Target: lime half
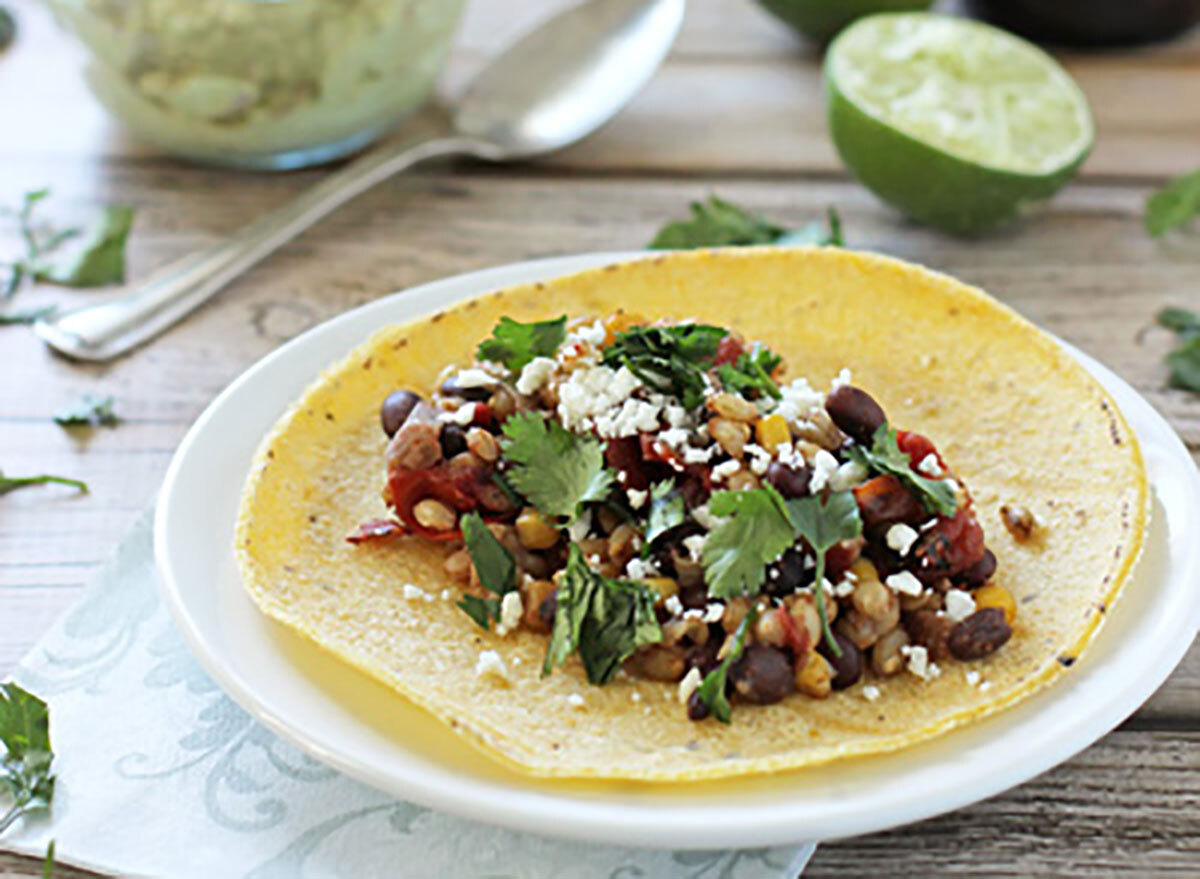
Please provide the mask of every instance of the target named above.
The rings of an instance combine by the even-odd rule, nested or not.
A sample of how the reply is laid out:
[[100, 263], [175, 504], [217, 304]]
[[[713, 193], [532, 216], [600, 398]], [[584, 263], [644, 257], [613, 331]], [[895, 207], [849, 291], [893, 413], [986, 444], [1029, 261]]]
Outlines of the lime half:
[[826, 43], [851, 22], [859, 18], [877, 13], [922, 10], [932, 5], [933, 0], [758, 0], [762, 6], [797, 31], [820, 43]]
[[1072, 78], [1046, 53], [1018, 37], [979, 22], [928, 13], [878, 15], [862, 19], [843, 31], [831, 45], [824, 64], [830, 131], [840, 155], [857, 178], [880, 197], [917, 220], [953, 232], [972, 234], [1011, 219], [1051, 196], [1074, 175], [1091, 148], [1095, 131], [1086, 98]]

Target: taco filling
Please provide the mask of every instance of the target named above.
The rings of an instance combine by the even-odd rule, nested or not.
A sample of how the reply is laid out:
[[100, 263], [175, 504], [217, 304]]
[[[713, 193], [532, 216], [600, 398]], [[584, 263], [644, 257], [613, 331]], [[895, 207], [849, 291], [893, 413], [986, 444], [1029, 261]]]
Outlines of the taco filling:
[[[929, 438], [892, 424], [877, 401], [843, 369], [826, 393], [802, 378], [785, 381], [783, 359], [762, 342], [745, 340], [735, 329], [694, 322], [653, 322], [619, 311], [606, 318], [521, 322], [502, 317], [469, 366], [448, 367], [430, 398], [398, 389], [382, 400], [381, 421], [387, 437], [385, 501], [395, 518], [368, 521], [349, 539], [353, 544], [407, 537], [460, 547], [445, 558], [445, 573], [461, 588], [457, 606], [479, 626], [502, 635], [524, 628], [545, 636], [544, 675], [576, 654], [591, 685], [606, 685], [621, 674], [674, 684], [689, 719], [730, 721], [732, 706], [825, 696], [857, 685], [864, 700], [877, 700], [890, 677], [905, 674], [928, 680], [1001, 649], [1010, 638], [1017, 604], [1006, 588], [990, 581], [997, 567], [973, 508], [970, 492]], [[980, 679], [968, 664], [956, 673]]]

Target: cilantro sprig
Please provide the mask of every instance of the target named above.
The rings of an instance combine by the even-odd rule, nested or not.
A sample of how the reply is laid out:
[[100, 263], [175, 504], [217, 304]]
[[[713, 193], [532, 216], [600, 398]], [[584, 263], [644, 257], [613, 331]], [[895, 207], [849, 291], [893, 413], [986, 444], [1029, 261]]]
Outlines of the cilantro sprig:
[[1161, 310], [1157, 316], [1157, 321], [1160, 325], [1177, 333], [1180, 341], [1165, 358], [1170, 371], [1169, 383], [1171, 387], [1200, 392], [1200, 313], [1190, 311], [1186, 309], [1172, 307]]
[[24, 815], [48, 808], [53, 797], [55, 780], [51, 768], [54, 757], [49, 734], [49, 712], [46, 703], [14, 683], [0, 684], [0, 743], [5, 748], [0, 763], [0, 784], [10, 794], [11, 804], [0, 820], [0, 834]]
[[876, 429], [870, 449], [856, 445], [851, 451], [852, 458], [877, 473], [892, 475], [912, 491], [928, 512], [945, 516], [952, 516], [957, 508], [957, 498], [950, 482], [944, 479], [932, 479], [921, 475], [914, 470], [908, 455], [899, 449], [896, 431], [883, 423]]
[[728, 334], [725, 329], [709, 325], [689, 323], [672, 326], [651, 326], [635, 327], [619, 334], [604, 351], [604, 363], [611, 367], [625, 366], [647, 385], [658, 392], [676, 396], [687, 410], [698, 408], [704, 401], [705, 373], [711, 368], [721, 340]]
[[654, 610], [654, 595], [644, 585], [634, 581], [605, 578], [589, 568], [579, 547], [571, 544], [568, 561], [557, 595], [557, 611], [543, 666], [543, 675], [548, 675], [573, 652], [578, 652], [590, 683], [600, 685], [610, 682], [624, 661], [640, 646], [660, 642], [662, 635]]
[[22, 488], [39, 485], [52, 484], [61, 484], [75, 489], [79, 492], [85, 494], [89, 492], [89, 487], [85, 482], [74, 479], [46, 474], [24, 477], [7, 477], [0, 470], [0, 496]]
[[553, 357], [566, 336], [566, 315], [557, 318], [538, 322], [522, 323], [507, 317], [501, 317], [490, 338], [481, 342], [477, 349], [477, 357], [481, 360], [497, 362], [502, 364], [513, 373], [518, 373], [530, 362], [537, 357]]
[[713, 515], [728, 518], [711, 531], [701, 553], [701, 560], [710, 594], [717, 599], [758, 594], [765, 579], [767, 566], [789, 548], [795, 542], [795, 532], [783, 499], [773, 487], [768, 485], [758, 489], [715, 492], [707, 505]]
[[489, 630], [491, 622], [500, 620], [501, 599], [508, 593], [516, 589], [516, 564], [512, 556], [492, 533], [478, 513], [472, 512], [462, 517], [461, 526], [466, 547], [481, 585], [498, 597], [494, 598], [481, 598], [471, 594], [464, 595], [457, 605], [483, 629]]
[[1152, 237], [1162, 237], [1174, 230], [1185, 226], [1194, 218], [1200, 215], [1200, 170], [1177, 176], [1147, 198], [1144, 216], [1144, 224], [1147, 231]]
[[116, 426], [120, 420], [114, 410], [115, 398], [110, 395], [98, 397], [85, 393], [80, 400], [58, 411], [54, 416], [54, 421], [61, 426], [67, 427], [86, 426]]
[[551, 517], [573, 521], [585, 503], [600, 501], [607, 495], [614, 478], [612, 472], [605, 467], [603, 449], [599, 441], [593, 437], [573, 434], [556, 421], [531, 412], [512, 415], [503, 424], [501, 445], [504, 458], [510, 465], [504, 476], [512, 486], [541, 512]]
[[763, 245], [824, 245], [843, 246], [840, 219], [836, 211], [830, 207], [828, 214], [828, 229], [817, 221], [798, 229], [790, 230], [712, 194], [707, 200], [691, 203], [689, 219], [669, 223], [661, 228], [649, 246], [650, 249], [690, 249], [708, 247]]
[[779, 400], [782, 395], [772, 375], [782, 362], [782, 358], [760, 343], [755, 343], [750, 351], [742, 353], [734, 363], [719, 365], [717, 373], [724, 390], [751, 398], [758, 396], [769, 396]]
[[731, 649], [719, 666], [708, 673], [697, 688], [696, 693], [711, 715], [719, 721], [726, 724], [731, 723], [732, 711], [726, 692], [726, 685], [729, 669], [742, 655], [749, 630], [756, 620], [759, 612], [757, 605], [753, 605], [749, 610], [737, 628]]
[[803, 538], [817, 555], [814, 584], [815, 603], [826, 643], [834, 654], [840, 658], [842, 652], [832, 634], [826, 613], [823, 589], [827, 551], [840, 542], [858, 537], [862, 530], [862, 524], [856, 500], [851, 491], [831, 492], [827, 497], [813, 496], [791, 499], [786, 502], [788, 514], [797, 536]]

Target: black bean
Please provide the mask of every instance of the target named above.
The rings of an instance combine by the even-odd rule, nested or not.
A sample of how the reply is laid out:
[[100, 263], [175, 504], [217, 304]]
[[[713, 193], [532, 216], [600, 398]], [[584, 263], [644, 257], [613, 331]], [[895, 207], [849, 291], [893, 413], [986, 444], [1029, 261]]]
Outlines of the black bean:
[[1006, 620], [1003, 609], [991, 607], [978, 610], [955, 625], [949, 636], [948, 643], [949, 651], [957, 660], [968, 661], [978, 659], [990, 654], [1002, 646], [1011, 638], [1012, 630]]
[[770, 704], [780, 701], [794, 690], [794, 674], [791, 661], [781, 649], [767, 645], [755, 644], [746, 648], [740, 658], [730, 666], [729, 676], [734, 691], [745, 701], [757, 704]]
[[688, 700], [687, 707], [687, 715], [689, 720], [696, 721], [700, 721], [706, 719], [709, 715], [709, 710], [700, 697], [698, 691], [693, 691]]
[[961, 576], [967, 588], [974, 589], [983, 586], [993, 575], [997, 567], [997, 560], [993, 552], [989, 549], [985, 549], [983, 557], [964, 571]]
[[440, 391], [442, 395], [455, 397], [474, 402], [483, 402], [488, 400], [493, 392], [493, 387], [486, 386], [459, 387], [453, 376], [441, 384]]
[[809, 492], [809, 486], [812, 474], [807, 466], [796, 468], [775, 461], [769, 464], [766, 474], [766, 479], [784, 498], [794, 498], [806, 496]]
[[703, 676], [714, 670], [719, 664], [718, 655], [720, 644], [719, 639], [711, 636], [705, 645], [691, 648], [685, 656], [685, 667], [689, 671], [693, 668], [697, 668]]
[[557, 611], [557, 592], [554, 592], [541, 601], [538, 607], [538, 617], [546, 626], [552, 628], [554, 623]]
[[876, 430], [886, 422], [886, 415], [877, 402], [865, 391], [849, 385], [842, 385], [828, 395], [825, 406], [830, 417], [838, 428], [861, 445], [870, 446]]
[[467, 451], [466, 430], [463, 426], [453, 423], [448, 423], [441, 426], [440, 441], [443, 457], [449, 459], [463, 452]]
[[862, 655], [858, 648], [849, 639], [839, 632], [833, 632], [834, 639], [841, 651], [841, 656], [836, 656], [824, 639], [820, 642], [819, 651], [832, 665], [835, 673], [832, 683], [833, 689], [838, 690], [848, 688], [858, 681], [862, 674], [864, 665]]
[[384, 432], [390, 438], [394, 436], [421, 400], [420, 396], [409, 390], [400, 390], [389, 394], [384, 400], [380, 410], [381, 424]]
[[767, 567], [765, 589], [768, 594], [782, 597], [793, 593], [813, 579], [813, 569], [805, 569], [802, 552], [796, 547], [792, 547], [777, 561]]

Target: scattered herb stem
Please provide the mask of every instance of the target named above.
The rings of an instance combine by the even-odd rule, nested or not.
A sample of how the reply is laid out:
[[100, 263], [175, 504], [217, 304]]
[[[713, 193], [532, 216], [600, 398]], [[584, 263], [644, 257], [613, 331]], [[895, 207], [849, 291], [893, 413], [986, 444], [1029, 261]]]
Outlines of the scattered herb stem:
[[75, 479], [45, 474], [23, 477], [8, 477], [0, 473], [0, 496], [22, 488], [38, 485], [49, 484], [59, 484], [74, 488], [81, 493], [88, 493], [89, 487], [85, 482]]

